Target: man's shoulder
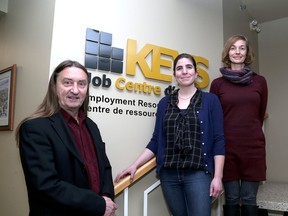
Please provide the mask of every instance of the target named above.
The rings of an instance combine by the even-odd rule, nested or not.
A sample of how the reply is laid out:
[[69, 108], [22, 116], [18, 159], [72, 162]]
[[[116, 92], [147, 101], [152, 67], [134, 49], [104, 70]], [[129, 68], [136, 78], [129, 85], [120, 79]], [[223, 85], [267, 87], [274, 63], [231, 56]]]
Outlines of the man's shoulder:
[[52, 115], [47, 117], [36, 117], [27, 119], [23, 124], [30, 125], [40, 125], [47, 124], [53, 122], [58, 121], [62, 119], [60, 114], [58, 113], [56, 113]]
[[32, 118], [25, 121], [24, 124], [43, 124], [48, 122], [52, 120], [49, 120], [49, 117], [38, 117], [36, 118]]

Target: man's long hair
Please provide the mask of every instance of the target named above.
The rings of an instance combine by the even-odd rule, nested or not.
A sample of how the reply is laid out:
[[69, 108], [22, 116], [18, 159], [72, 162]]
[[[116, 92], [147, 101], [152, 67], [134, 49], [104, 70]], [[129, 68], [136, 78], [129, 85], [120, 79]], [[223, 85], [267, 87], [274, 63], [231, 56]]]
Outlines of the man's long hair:
[[[19, 131], [21, 126], [25, 121], [36, 118], [43, 117], [47, 117], [51, 116], [59, 111], [61, 108], [59, 104], [59, 101], [56, 90], [56, 83], [59, 73], [68, 67], [76, 67], [84, 71], [87, 75], [87, 81], [88, 79], [88, 71], [83, 65], [76, 61], [68, 60], [64, 60], [66, 61], [61, 62], [54, 70], [50, 78], [47, 92], [42, 102], [38, 107], [34, 113], [27, 117], [22, 120], [17, 127], [15, 137], [18, 145], [19, 141]], [[88, 87], [85, 99], [80, 109], [84, 111], [85, 114], [87, 114], [89, 99], [89, 84]]]

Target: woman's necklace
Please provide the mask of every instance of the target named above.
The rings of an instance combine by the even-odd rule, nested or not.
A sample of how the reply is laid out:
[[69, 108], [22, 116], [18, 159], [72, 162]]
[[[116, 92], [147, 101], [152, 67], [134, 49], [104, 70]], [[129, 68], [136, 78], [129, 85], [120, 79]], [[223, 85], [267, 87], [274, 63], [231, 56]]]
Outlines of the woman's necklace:
[[179, 93], [181, 92], [178, 92], [178, 98], [182, 99], [183, 100], [187, 100], [192, 98], [195, 93], [197, 89], [195, 89], [195, 90], [192, 95], [191, 95], [187, 97], [188, 96], [184, 97]]
[[178, 98], [183, 99], [181, 100], [186, 100], [191, 99], [192, 96], [184, 97], [179, 94], [181, 93], [178, 93]]

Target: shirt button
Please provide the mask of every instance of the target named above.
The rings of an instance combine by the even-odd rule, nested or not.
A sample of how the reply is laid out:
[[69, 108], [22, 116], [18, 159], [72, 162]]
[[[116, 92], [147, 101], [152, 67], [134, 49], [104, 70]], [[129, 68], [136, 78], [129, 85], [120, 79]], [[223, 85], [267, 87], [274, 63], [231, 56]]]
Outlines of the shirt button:
[[201, 144], [204, 145], [204, 142]]

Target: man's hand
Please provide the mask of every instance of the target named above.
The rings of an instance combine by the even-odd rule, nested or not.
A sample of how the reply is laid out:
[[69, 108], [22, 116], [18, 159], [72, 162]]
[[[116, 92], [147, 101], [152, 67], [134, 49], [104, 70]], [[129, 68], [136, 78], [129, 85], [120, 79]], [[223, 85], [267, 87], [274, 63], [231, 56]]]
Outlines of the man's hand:
[[103, 216], [114, 216], [115, 214], [116, 209], [117, 211], [117, 206], [111, 199], [111, 198], [104, 196], [103, 197], [105, 200], [106, 204], [106, 208], [105, 212]]

